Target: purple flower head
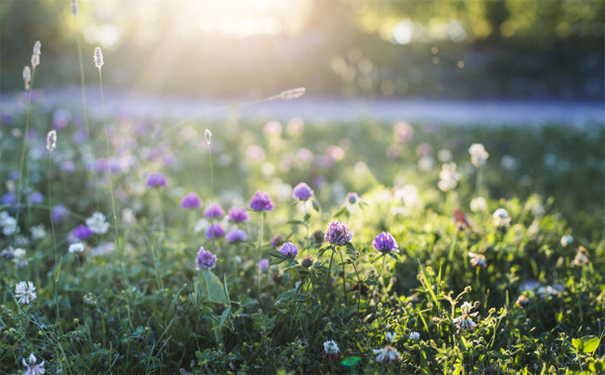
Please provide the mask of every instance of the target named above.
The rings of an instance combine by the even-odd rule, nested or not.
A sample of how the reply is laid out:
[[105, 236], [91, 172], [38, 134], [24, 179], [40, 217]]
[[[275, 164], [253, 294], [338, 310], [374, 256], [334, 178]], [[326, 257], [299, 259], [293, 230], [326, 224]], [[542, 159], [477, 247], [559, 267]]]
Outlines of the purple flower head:
[[196, 262], [196, 269], [199, 270], [203, 268], [208, 269], [210, 269], [215, 268], [216, 264], [216, 255], [212, 254], [210, 251], [206, 251], [203, 247], [201, 247], [197, 255]]
[[268, 194], [264, 192], [257, 191], [253, 197], [250, 202], [250, 209], [260, 212], [273, 210], [273, 206], [274, 207]]
[[153, 172], [149, 177], [147, 181], [147, 186], [151, 187], [155, 187], [156, 186], [161, 187], [166, 186], [166, 180], [165, 176], [161, 173], [157, 172]]
[[202, 207], [202, 203], [197, 193], [192, 192], [187, 195], [182, 199], [181, 204], [182, 208], [186, 209], [190, 209]]
[[350, 241], [353, 235], [348, 229], [347, 224], [342, 224], [337, 220], [333, 220], [328, 226], [324, 237], [325, 241], [333, 244], [339, 246], [345, 245], [345, 243]]
[[299, 251], [298, 247], [291, 242], [287, 242], [283, 244], [279, 250], [280, 253], [289, 258], [295, 258]]
[[11, 171], [9, 174], [9, 180], [16, 181], [20, 180], [19, 179], [20, 174], [19, 171]]
[[85, 225], [79, 225], [79, 226], [75, 228], [72, 232], [72, 233], [77, 239], [81, 240], [85, 240], [89, 238], [92, 234], [92, 230]]
[[206, 235], [207, 239], [214, 239], [222, 237], [225, 235], [225, 231], [223, 228], [220, 224], [211, 224], [208, 229]]
[[270, 245], [271, 243], [272, 247], [276, 248], [284, 244], [285, 240], [281, 235], [275, 235], [270, 241]]
[[305, 201], [313, 197], [314, 193], [312, 189], [305, 183], [301, 181], [293, 190], [293, 198], [298, 200]]
[[30, 203], [41, 203], [44, 201], [44, 197], [42, 193], [35, 191], [29, 195], [28, 199]]
[[269, 259], [264, 258], [259, 261], [258, 266], [261, 273], [262, 273], [266, 272], [269, 268]]
[[246, 210], [242, 208], [238, 207], [232, 207], [229, 211], [229, 220], [233, 222], [246, 222], [249, 220], [249, 216]]
[[373, 247], [377, 250], [383, 253], [388, 253], [395, 252], [399, 252], [398, 245], [392, 235], [388, 232], [382, 232], [374, 239], [373, 243]]
[[246, 240], [247, 235], [246, 234], [244, 230], [240, 229], [237, 229], [232, 231], [225, 236], [226, 241], [229, 243], [238, 242]]
[[14, 193], [10, 192], [8, 192], [3, 195], [0, 201], [2, 205], [12, 205], [17, 203], [17, 197]]
[[207, 219], [219, 218], [223, 216], [224, 215], [224, 211], [220, 205], [218, 204], [212, 204], [206, 209], [204, 213], [204, 217], [209, 218]]
[[54, 222], [58, 223], [62, 221], [69, 216], [69, 212], [65, 206], [61, 204], [58, 205], [54, 206], [52, 210], [52, 217]]
[[346, 197], [347, 202], [350, 204], [354, 204], [359, 200], [359, 196], [355, 193], [348, 193]]

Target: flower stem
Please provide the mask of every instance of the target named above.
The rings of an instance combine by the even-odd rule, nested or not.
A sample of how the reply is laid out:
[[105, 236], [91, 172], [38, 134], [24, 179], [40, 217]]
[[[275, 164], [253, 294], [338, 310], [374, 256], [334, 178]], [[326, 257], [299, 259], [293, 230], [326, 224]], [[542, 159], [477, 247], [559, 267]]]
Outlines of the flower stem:
[[343, 280], [343, 293], [344, 297], [345, 311], [347, 308], [347, 304], [346, 285], [346, 274], [344, 258], [341, 250], [340, 255], [342, 264]]
[[329, 283], [331, 272], [333, 259], [335, 250], [334, 246], [332, 246], [332, 250], [331, 257], [330, 259], [328, 272], [326, 276], [325, 286], [323, 292], [322, 291], [322, 296], [320, 301], [320, 305], [322, 305], [324, 300], [325, 295], [329, 285]]
[[375, 284], [373, 290], [371, 294], [371, 298], [373, 299], [377, 289], [378, 283], [381, 279], [383, 271], [385, 266], [386, 260], [386, 254], [383, 254], [383, 259], [381, 267]]
[[[51, 154], [49, 151], [48, 162], [48, 203], [50, 220], [53, 240], [55, 273], [56, 272], [58, 263], [58, 258], [56, 242], [56, 237], [54, 225], [54, 221], [52, 213], [51, 192], [52, 171], [51, 170]], [[54, 287], [56, 314], [57, 319], [61, 318], [60, 317], [60, 311], [58, 301], [58, 275], [56, 275], [54, 282]]]
[[33, 69], [30, 82], [28, 99], [26, 111], [25, 122], [25, 130], [23, 134], [23, 143], [20, 161], [19, 182], [17, 190], [17, 207], [16, 220], [18, 225], [20, 216], [24, 174], [23, 173], [24, 168], [27, 164], [26, 171], [26, 176], [29, 172], [29, 164], [26, 159], [28, 144], [28, 137], [30, 122], [30, 116], [32, 97], [33, 88], [35, 75], [35, 69]]
[[261, 290], [261, 279], [262, 273], [259, 266], [261, 258], [262, 258], [262, 249], [264, 226], [264, 212], [261, 212], [260, 217], [260, 226], [259, 230], [258, 247], [258, 260], [257, 264], [258, 272], [258, 278], [257, 280], [258, 294], [260, 300]]

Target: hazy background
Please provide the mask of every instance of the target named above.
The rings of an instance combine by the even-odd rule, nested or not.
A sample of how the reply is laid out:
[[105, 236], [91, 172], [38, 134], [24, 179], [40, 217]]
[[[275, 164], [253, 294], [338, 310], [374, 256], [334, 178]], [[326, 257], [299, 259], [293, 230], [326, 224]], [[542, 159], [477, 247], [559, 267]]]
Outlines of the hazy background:
[[42, 63], [37, 71], [35, 87], [40, 88], [80, 86], [76, 40], [77, 30], [82, 40], [87, 84], [97, 82], [92, 57], [94, 47], [100, 45], [105, 53], [104, 80], [106, 85], [149, 93], [205, 96], [211, 98], [260, 97], [303, 85], [316, 95], [355, 97], [489, 99], [530, 99], [600, 101], [604, 100], [604, 1], [572, 0], [425, 1], [405, 0], [230, 0], [212, 1], [124, 0], [78, 1], [79, 17], [72, 17], [70, 0], [1, 0], [0, 5], [0, 88], [4, 94], [22, 89], [21, 71], [30, 59], [32, 46], [36, 40], [42, 41]]

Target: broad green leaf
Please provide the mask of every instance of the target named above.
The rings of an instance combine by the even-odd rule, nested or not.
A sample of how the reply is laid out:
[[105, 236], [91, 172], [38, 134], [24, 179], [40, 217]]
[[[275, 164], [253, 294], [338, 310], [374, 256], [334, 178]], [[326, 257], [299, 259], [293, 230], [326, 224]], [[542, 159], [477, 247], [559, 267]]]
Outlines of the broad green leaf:
[[202, 269], [201, 271], [203, 284], [202, 289], [204, 293], [204, 302], [221, 303], [227, 303], [227, 299], [221, 282], [215, 274], [208, 269]]
[[360, 357], [352, 356], [353, 357], [348, 357], [344, 359], [341, 363], [341, 365], [348, 367], [352, 367], [356, 365], [361, 359]]
[[591, 353], [596, 350], [599, 345], [600, 341], [601, 340], [597, 337], [593, 335], [588, 335], [590, 336], [586, 336], [582, 337], [583, 348], [582, 349], [583, 353]]

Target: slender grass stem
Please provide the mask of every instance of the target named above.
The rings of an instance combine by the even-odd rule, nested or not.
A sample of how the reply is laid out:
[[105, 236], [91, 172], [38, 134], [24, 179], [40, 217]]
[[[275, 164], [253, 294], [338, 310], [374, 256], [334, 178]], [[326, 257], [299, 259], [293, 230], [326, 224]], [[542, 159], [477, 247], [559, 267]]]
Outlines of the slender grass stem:
[[[35, 76], [35, 69], [33, 69], [30, 82], [28, 100], [26, 109], [25, 120], [25, 130], [23, 134], [23, 143], [21, 155], [20, 159], [19, 180], [17, 191], [17, 206], [20, 207], [21, 205], [23, 187], [24, 173], [24, 167], [26, 167], [26, 171], [25, 174], [29, 174], [28, 161], [26, 157], [28, 146], [28, 138], [30, 123], [30, 117], [32, 97], [33, 88]], [[16, 220], [19, 224], [20, 210], [18, 207], [16, 215]], [[28, 201], [28, 211], [30, 206]], [[29, 181], [28, 179], [26, 183]]]
[[57, 272], [58, 260], [58, 256], [56, 242], [56, 236], [53, 217], [52, 213], [51, 192], [52, 171], [51, 168], [51, 154], [49, 151], [48, 160], [48, 203], [51, 228], [53, 240], [54, 258], [55, 272], [56, 276], [54, 280], [54, 293], [56, 312], [57, 319], [60, 319], [60, 311], [58, 301], [58, 276]]
[[476, 189], [476, 194], [479, 196], [481, 196], [482, 192], [483, 168], [481, 167], [479, 167], [477, 172]]
[[264, 212], [260, 212], [260, 223], [258, 243], [258, 260], [257, 264], [258, 274], [257, 286], [259, 299], [260, 299], [261, 291], [261, 281], [262, 273], [259, 265], [262, 258], [262, 247], [263, 243], [264, 225]]
[[327, 289], [328, 289], [331, 272], [333, 259], [335, 250], [334, 246], [332, 246], [332, 251], [330, 260], [329, 265], [328, 272], [326, 276], [326, 279], [324, 289], [322, 293], [322, 296], [320, 301], [320, 305], [323, 305], [323, 303]]
[[378, 275], [377, 276], [376, 284], [374, 286], [373, 290], [371, 294], [371, 299], [373, 299], [375, 295], [379, 281], [381, 280], [383, 271], [385, 266], [386, 260], [386, 254], [383, 254], [383, 259], [381, 267]]
[[343, 293], [344, 297], [345, 311], [347, 308], [347, 304], [346, 285], [346, 270], [345, 265], [344, 258], [341, 250], [340, 255], [342, 264], [343, 280]]

